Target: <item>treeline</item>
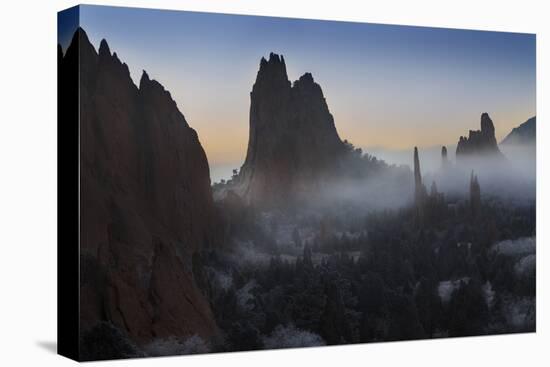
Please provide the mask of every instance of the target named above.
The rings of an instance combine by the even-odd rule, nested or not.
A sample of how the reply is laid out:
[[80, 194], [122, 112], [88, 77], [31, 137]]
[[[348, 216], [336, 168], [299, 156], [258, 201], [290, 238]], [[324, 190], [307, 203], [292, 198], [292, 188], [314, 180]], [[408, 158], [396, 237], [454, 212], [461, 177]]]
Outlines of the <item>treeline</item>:
[[[263, 348], [265, 338], [282, 326], [289, 326], [318, 335], [327, 344], [355, 343], [527, 331], [534, 331], [534, 309], [518, 323], [511, 321], [518, 302], [534, 303], [535, 292], [534, 269], [526, 274], [517, 274], [518, 258], [496, 253], [493, 245], [500, 240], [534, 236], [535, 220], [535, 206], [514, 207], [498, 201], [486, 201], [473, 221], [468, 201], [450, 207], [445, 204], [433, 206], [438, 215], [426, 215], [436, 221], [425, 220], [420, 228], [413, 209], [379, 212], [365, 218], [363, 230], [367, 234], [352, 238], [327, 234], [317, 236], [313, 242], [304, 244], [302, 255], [293, 261], [274, 255], [268, 265], [244, 264], [230, 260], [218, 251], [203, 254], [195, 259], [197, 280], [209, 295], [217, 322], [224, 334], [224, 341], [217, 346], [222, 350], [246, 350]], [[326, 255], [316, 262], [313, 254], [319, 251]], [[350, 255], [349, 250], [360, 250], [360, 257]], [[224, 285], [220, 286], [219, 273], [224, 273]]]

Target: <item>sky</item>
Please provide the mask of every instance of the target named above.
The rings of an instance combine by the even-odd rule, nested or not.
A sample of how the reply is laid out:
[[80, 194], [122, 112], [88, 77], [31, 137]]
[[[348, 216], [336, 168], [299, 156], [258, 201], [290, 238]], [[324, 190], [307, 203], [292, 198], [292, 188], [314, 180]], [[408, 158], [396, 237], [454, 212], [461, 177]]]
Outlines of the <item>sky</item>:
[[[469, 129], [479, 129], [481, 113], [488, 112], [495, 123], [497, 140], [501, 140], [512, 129], [536, 114], [536, 40], [534, 34], [526, 34], [297, 19], [97, 6], [80, 6], [79, 22], [97, 49], [102, 38], [108, 41], [111, 51], [116, 51], [119, 58], [128, 64], [132, 77], [137, 85], [143, 69], [169, 90], [190, 126], [197, 131], [208, 158], [213, 180], [229, 175], [232, 168], [239, 168], [244, 161], [248, 140], [250, 93], [262, 58], [273, 52], [284, 55], [289, 78], [292, 82], [308, 71], [322, 88], [340, 136], [367, 151], [404, 151], [418, 145], [421, 149], [444, 145], [455, 145], [460, 135], [467, 135]], [[65, 48], [75, 21], [60, 16], [60, 41]]]

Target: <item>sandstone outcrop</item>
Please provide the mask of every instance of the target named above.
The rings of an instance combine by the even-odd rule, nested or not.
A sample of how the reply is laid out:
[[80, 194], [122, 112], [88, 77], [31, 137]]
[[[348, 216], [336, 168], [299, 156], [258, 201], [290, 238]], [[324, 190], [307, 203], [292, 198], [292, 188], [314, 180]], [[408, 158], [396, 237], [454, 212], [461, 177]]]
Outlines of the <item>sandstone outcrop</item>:
[[502, 157], [502, 153], [499, 150], [495, 135], [495, 128], [493, 122], [487, 113], [483, 113], [481, 116], [481, 126], [480, 130], [470, 130], [468, 137], [461, 136], [458, 142], [456, 152], [456, 159], [459, 160], [462, 158], [480, 156]]
[[501, 144], [508, 145], [528, 145], [535, 144], [536, 140], [536, 116], [529, 119], [514, 129], [502, 140]]
[[450, 163], [448, 159], [448, 152], [446, 146], [442, 146], [441, 153], [441, 165], [442, 169], [446, 169], [448, 168]]
[[285, 61], [282, 56], [271, 53], [269, 59], [262, 58], [256, 80], [251, 93], [249, 142], [246, 159], [239, 176], [240, 194], [251, 204], [269, 205], [280, 202], [282, 198], [288, 199], [290, 195], [308, 190], [320, 182], [320, 178], [334, 171], [346, 150], [344, 143], [340, 140], [321, 88], [314, 80], [310, 73], [306, 73], [291, 85], [287, 75]]
[[413, 154], [414, 166], [413, 170], [414, 176], [414, 201], [415, 207], [417, 214], [417, 218], [421, 224], [423, 220], [424, 214], [424, 206], [426, 201], [427, 193], [426, 187], [422, 181], [422, 177], [418, 152], [418, 148], [414, 146], [414, 156]]
[[80, 247], [81, 267], [80, 310], [82, 331], [106, 321], [123, 330], [137, 343], [145, 343], [156, 337], [199, 335], [206, 338], [216, 333], [217, 329], [208, 301], [194, 282], [192, 270], [192, 257], [198, 250], [218, 244], [217, 217], [212, 197], [207, 159], [196, 133], [188, 124], [168, 92], [144, 72], [139, 87], [133, 83], [128, 69], [103, 39], [97, 52], [82, 29], [78, 29], [64, 55], [59, 55], [60, 95], [76, 92], [64, 88], [71, 79], [80, 78], [80, 121], [64, 120], [66, 116], [60, 110], [60, 126], [80, 123]]

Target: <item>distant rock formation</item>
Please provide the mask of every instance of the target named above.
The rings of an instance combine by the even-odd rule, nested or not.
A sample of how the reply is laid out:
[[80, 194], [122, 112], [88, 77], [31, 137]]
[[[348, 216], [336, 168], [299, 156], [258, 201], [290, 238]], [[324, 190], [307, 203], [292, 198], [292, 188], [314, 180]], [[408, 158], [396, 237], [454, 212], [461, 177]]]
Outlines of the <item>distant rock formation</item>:
[[310, 185], [318, 184], [320, 178], [338, 164], [339, 159], [343, 156], [346, 150], [345, 144], [340, 140], [321, 88], [314, 80], [310, 73], [305, 73], [292, 86], [287, 76], [285, 60], [282, 56], [271, 53], [268, 60], [262, 57], [256, 80], [251, 93], [249, 141], [246, 158], [239, 175], [240, 194], [250, 203], [265, 205], [277, 204], [284, 198], [288, 199], [289, 195], [310, 189]]
[[80, 245], [81, 263], [80, 314], [82, 331], [106, 320], [124, 331], [138, 343], [145, 343], [156, 337], [200, 335], [207, 338], [218, 331], [208, 302], [193, 281], [192, 258], [194, 252], [217, 243], [217, 218], [211, 192], [208, 161], [195, 132], [188, 124], [168, 92], [144, 72], [138, 89], [131, 79], [127, 65], [111, 52], [106, 41], [102, 40], [97, 53], [83, 29], [78, 29], [64, 55], [59, 55], [60, 100], [75, 92], [65, 87], [80, 79], [80, 122], [71, 120], [60, 111], [60, 125], [80, 123], [80, 174], [81, 222]]
[[501, 142], [501, 144], [508, 145], [526, 145], [535, 144], [536, 140], [536, 116], [529, 119], [523, 123], [519, 126], [513, 129]]
[[414, 200], [418, 218], [420, 223], [424, 222], [423, 221], [424, 215], [424, 207], [427, 195], [427, 191], [425, 186], [422, 182], [422, 178], [420, 166], [418, 151], [417, 147], [414, 147], [414, 183], [415, 193]]
[[415, 191], [415, 202], [418, 204], [422, 203], [425, 197], [426, 189], [422, 182], [422, 178], [421, 174], [420, 165], [417, 147], [414, 147], [414, 169]]
[[456, 152], [456, 157], [457, 161], [462, 158], [482, 155], [496, 157], [503, 157], [498, 147], [495, 135], [495, 130], [493, 122], [487, 113], [483, 113], [481, 116], [481, 130], [470, 130], [468, 137], [461, 136], [458, 142]]
[[481, 206], [481, 193], [480, 186], [478, 181], [477, 174], [476, 176], [472, 170], [471, 174], [470, 185], [470, 206], [472, 218], [476, 218], [479, 215]]
[[444, 169], [448, 168], [449, 165], [448, 154], [446, 146], [442, 146], [441, 153], [441, 165], [442, 169]]
[[415, 147], [413, 159], [414, 161], [414, 200], [415, 222], [416, 226], [420, 228], [428, 227], [434, 225], [440, 221], [446, 208], [445, 201], [445, 197], [443, 193], [439, 191], [435, 180], [433, 180], [428, 194], [426, 186], [423, 181], [421, 172], [419, 156], [417, 147]]

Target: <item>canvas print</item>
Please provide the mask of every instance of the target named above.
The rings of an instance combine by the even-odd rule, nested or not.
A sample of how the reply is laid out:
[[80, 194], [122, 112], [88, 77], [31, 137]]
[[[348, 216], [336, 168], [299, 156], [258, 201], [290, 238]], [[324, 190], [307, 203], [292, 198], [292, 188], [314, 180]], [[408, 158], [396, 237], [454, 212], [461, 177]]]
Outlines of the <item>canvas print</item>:
[[[530, 34], [98, 6], [78, 6], [58, 13], [59, 130], [75, 132], [58, 143], [73, 145], [75, 154], [60, 154], [60, 172], [73, 162], [79, 170], [60, 194], [78, 198], [78, 209], [60, 232], [78, 231], [78, 236], [59, 244], [61, 254], [77, 249], [78, 275], [59, 280], [77, 282], [77, 306], [66, 311], [77, 313], [74, 359], [89, 360], [258, 350], [528, 332], [535, 332], [536, 188], [536, 115], [535, 34]], [[62, 327], [72, 326], [60, 311]], [[60, 286], [60, 309], [66, 302]]]

